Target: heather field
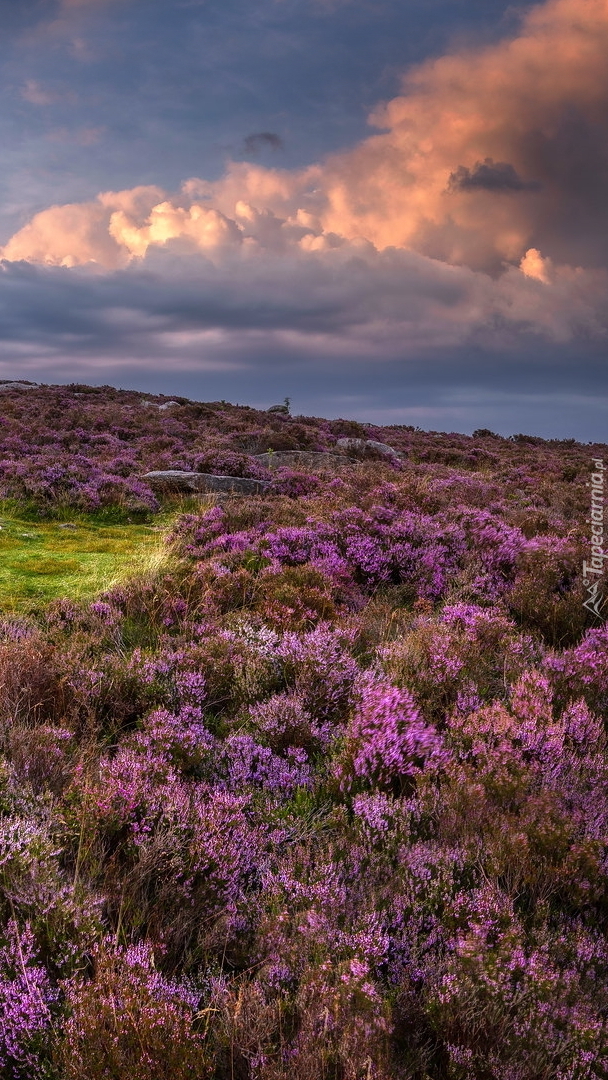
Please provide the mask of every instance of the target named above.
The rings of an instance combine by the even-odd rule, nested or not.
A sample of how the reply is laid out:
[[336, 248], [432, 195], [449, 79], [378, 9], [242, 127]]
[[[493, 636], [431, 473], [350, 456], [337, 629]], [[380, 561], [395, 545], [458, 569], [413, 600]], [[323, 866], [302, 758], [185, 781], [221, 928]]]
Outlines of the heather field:
[[[589, 555], [590, 476], [608, 447], [480, 431], [470, 436], [320, 419], [84, 386], [0, 386], [0, 1075], [7, 1080], [593, 1080], [608, 1075], [608, 628], [586, 607], [582, 563]], [[158, 469], [265, 480], [259, 494], [183, 494], [144, 479]]]

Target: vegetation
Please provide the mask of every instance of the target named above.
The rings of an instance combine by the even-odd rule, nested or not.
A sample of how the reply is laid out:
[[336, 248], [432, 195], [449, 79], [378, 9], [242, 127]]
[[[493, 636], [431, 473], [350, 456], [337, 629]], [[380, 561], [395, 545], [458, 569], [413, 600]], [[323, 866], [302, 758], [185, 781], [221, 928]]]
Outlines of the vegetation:
[[38, 607], [42, 602], [62, 597], [77, 600], [91, 599], [121, 580], [158, 569], [169, 561], [169, 554], [162, 540], [162, 525], [126, 524], [109, 525], [96, 519], [94, 515], [72, 515], [71, 520], [64, 522], [34, 517], [19, 519], [13, 507], [8, 507], [4, 514], [0, 508], [0, 605], [4, 610], [25, 611]]
[[[53, 387], [0, 393], [1, 592], [0, 649], [0, 1076], [18, 1080], [587, 1080], [608, 1075], [608, 629], [583, 606], [591, 458], [606, 456], [606, 447], [477, 432], [473, 437], [261, 413], [220, 403], [172, 405], [107, 388]], [[197, 469], [272, 479], [263, 496], [160, 502], [140, 476], [151, 468]], [[252, 455], [274, 449], [332, 450], [341, 436], [389, 443], [400, 457], [361, 447], [345, 467], [264, 470]]]

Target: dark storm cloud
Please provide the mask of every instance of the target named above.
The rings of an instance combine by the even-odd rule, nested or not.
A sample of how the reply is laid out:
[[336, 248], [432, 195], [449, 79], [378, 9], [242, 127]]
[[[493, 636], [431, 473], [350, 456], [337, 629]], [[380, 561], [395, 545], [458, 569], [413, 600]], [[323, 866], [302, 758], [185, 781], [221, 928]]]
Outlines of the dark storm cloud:
[[506, 192], [539, 191], [541, 186], [537, 181], [525, 181], [517, 172], [511, 163], [503, 162], [495, 162], [489, 157], [482, 162], [476, 163], [474, 167], [470, 169], [465, 166], [460, 166], [450, 175], [448, 188], [453, 191], [469, 191], [482, 190], [499, 193]]
[[278, 134], [271, 132], [264, 131], [250, 134], [243, 140], [243, 148], [246, 155], [256, 155], [265, 149], [269, 149], [275, 152], [284, 148], [284, 143], [282, 139]]
[[[144, 265], [104, 275], [88, 269], [43, 268], [24, 263], [4, 264], [0, 279], [0, 377], [52, 382], [84, 381], [137, 387], [209, 400], [225, 399], [262, 406], [289, 394], [299, 412], [320, 415], [342, 415], [379, 422], [411, 423], [440, 430], [470, 430], [485, 426], [504, 433], [523, 430], [554, 437], [603, 438], [608, 388], [602, 337], [592, 332], [590, 311], [585, 346], [562, 320], [564, 289], [534, 282], [515, 270], [499, 283], [466, 270], [455, 270], [405, 252], [368, 253], [367, 259], [340, 250], [328, 256], [267, 258], [257, 261], [253, 277], [245, 261], [215, 266], [198, 257], [162, 251]], [[469, 317], [472, 306], [482, 312], [475, 321]], [[583, 307], [574, 318], [584, 321]]]

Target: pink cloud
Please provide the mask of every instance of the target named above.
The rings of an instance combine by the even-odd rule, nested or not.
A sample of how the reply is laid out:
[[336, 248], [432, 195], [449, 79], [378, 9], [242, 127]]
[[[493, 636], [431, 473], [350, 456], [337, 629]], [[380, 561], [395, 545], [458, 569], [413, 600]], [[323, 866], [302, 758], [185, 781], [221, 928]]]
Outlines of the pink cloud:
[[38, 106], [46, 106], [52, 104], [58, 100], [58, 96], [54, 92], [44, 89], [36, 80], [28, 79], [20, 91], [21, 97], [31, 104]]
[[[551, 0], [526, 14], [518, 34], [495, 45], [447, 55], [414, 68], [404, 77], [403, 94], [377, 109], [370, 119], [382, 131], [351, 151], [331, 157], [323, 166], [324, 226], [349, 237], [362, 236], [380, 247], [391, 245], [411, 247], [447, 261], [490, 268], [518, 261], [529, 247], [554, 242], [561, 250], [566, 248], [568, 229], [563, 219], [574, 203], [580, 204], [582, 188], [597, 193], [585, 215], [577, 205], [581, 228], [591, 229], [592, 216], [605, 212], [601, 178], [593, 175], [606, 164], [602, 153], [608, 138], [608, 3], [604, 0]], [[454, 183], [460, 172], [470, 183]]]
[[[608, 302], [606, 266], [608, 229], [606, 145], [608, 141], [608, 0], [550, 0], [526, 13], [516, 34], [496, 44], [456, 52], [417, 66], [405, 75], [402, 95], [379, 107], [370, 119], [380, 131], [354, 147], [301, 170], [269, 169], [252, 162], [232, 163], [217, 182], [192, 177], [174, 194], [149, 186], [102, 194], [87, 203], [51, 207], [38, 214], [9, 240], [2, 252], [4, 258], [72, 267], [90, 262], [108, 270], [152, 260], [163, 251], [178, 259], [198, 255], [217, 266], [255, 276], [270, 258], [288, 258], [292, 268], [312, 261], [351, 268], [383, 281], [389, 261], [377, 262], [378, 251], [410, 253], [417, 270], [398, 274], [404, 288], [416, 289], [417, 276], [428, 282], [437, 266], [464, 290], [451, 311], [444, 305], [439, 312], [449, 341], [477, 326], [506, 323], [525, 325], [557, 341], [568, 340], [582, 325], [589, 334], [606, 334], [600, 311]], [[426, 327], [433, 323], [433, 299], [428, 299]]]

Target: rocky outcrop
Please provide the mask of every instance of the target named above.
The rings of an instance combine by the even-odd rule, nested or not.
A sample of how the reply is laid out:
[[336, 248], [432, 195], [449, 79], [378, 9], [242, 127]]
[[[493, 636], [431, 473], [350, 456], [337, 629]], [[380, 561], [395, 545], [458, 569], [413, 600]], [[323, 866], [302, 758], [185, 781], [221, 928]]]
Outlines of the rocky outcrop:
[[397, 451], [392, 446], [373, 440], [368, 440], [360, 438], [352, 438], [344, 437], [338, 439], [336, 445], [340, 449], [346, 451], [357, 451], [374, 450], [387, 456], [402, 458], [404, 455]]
[[262, 493], [270, 487], [270, 482], [249, 478], [226, 476], [219, 476], [211, 474], [173, 470], [153, 471], [140, 475], [140, 479], [156, 490], [172, 491], [192, 493], [222, 492], [233, 494], [253, 495]]
[[285, 404], [279, 404], [269, 407], [266, 412], [288, 416], [290, 415], [289, 406]]
[[310, 469], [319, 468], [338, 468], [350, 464], [349, 459], [341, 454], [296, 450], [292, 451], [273, 451], [256, 455], [254, 459], [270, 469], [274, 469], [282, 467], [295, 467], [302, 466]]
[[37, 388], [39, 384], [29, 382], [12, 381], [8, 382], [0, 383], [0, 392], [16, 390], [29, 390]]

